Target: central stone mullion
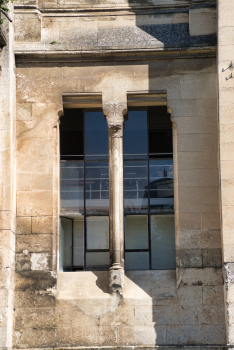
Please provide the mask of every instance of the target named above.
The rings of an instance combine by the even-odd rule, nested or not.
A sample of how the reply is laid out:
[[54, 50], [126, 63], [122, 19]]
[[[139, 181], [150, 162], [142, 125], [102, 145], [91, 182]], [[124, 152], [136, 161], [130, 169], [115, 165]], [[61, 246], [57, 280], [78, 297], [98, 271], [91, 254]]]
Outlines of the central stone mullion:
[[109, 167], [110, 189], [109, 187], [110, 195], [110, 202], [111, 216], [110, 220], [111, 224], [112, 250], [112, 264], [111, 269], [120, 269], [124, 266], [121, 266], [121, 246], [123, 242], [123, 179], [123, 144], [122, 131], [123, 125], [113, 126], [109, 124]]
[[110, 232], [110, 244], [111, 266], [109, 272], [109, 285], [111, 293], [116, 292], [122, 295], [124, 286], [124, 216], [123, 193], [123, 133], [124, 113], [126, 113], [127, 108], [125, 103], [117, 104], [119, 103], [107, 103], [102, 106], [107, 119], [109, 136], [109, 204]]

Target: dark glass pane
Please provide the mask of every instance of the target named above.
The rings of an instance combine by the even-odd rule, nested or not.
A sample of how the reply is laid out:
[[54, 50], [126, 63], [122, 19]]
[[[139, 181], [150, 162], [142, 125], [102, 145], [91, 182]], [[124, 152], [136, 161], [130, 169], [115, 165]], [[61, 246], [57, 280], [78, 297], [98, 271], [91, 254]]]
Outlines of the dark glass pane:
[[147, 161], [134, 160], [136, 161], [124, 161], [124, 201], [125, 213], [129, 213], [133, 212], [140, 213], [148, 213], [148, 165]]
[[110, 253], [108, 252], [87, 252], [86, 255], [86, 265], [88, 270], [107, 270], [109, 269], [110, 261]]
[[60, 151], [61, 159], [76, 159], [78, 158], [73, 156], [79, 156], [83, 157], [84, 153], [83, 146], [83, 109], [65, 109], [64, 115], [61, 119], [60, 130]]
[[148, 216], [146, 215], [130, 215], [125, 217], [125, 249], [148, 249]]
[[84, 265], [84, 218], [82, 215], [79, 219], [75, 220], [73, 220], [73, 268], [74, 270], [79, 269], [77, 270], [83, 269]]
[[175, 260], [175, 238], [174, 219], [174, 215], [151, 215], [151, 261], [152, 269], [158, 269], [162, 270], [167, 269], [175, 269], [176, 265]]
[[108, 159], [108, 129], [107, 122], [102, 111], [86, 111], [85, 114], [85, 158], [91, 160], [100, 159]]
[[91, 217], [87, 217], [87, 249], [109, 249], [109, 217], [98, 216], [98, 217], [93, 216]]
[[83, 214], [84, 210], [84, 161], [69, 161], [65, 160], [60, 162], [60, 200], [61, 212], [74, 211]]
[[128, 119], [125, 121], [124, 126], [123, 151], [124, 153], [124, 159], [136, 159], [147, 158], [148, 148], [147, 125], [147, 109], [143, 110], [128, 111]]
[[170, 114], [167, 113], [167, 106], [158, 106], [156, 107], [149, 107], [148, 110], [149, 135], [149, 154], [154, 155], [164, 153], [171, 153], [171, 155], [173, 151], [172, 144], [172, 124], [170, 118]]
[[100, 214], [105, 214], [109, 212], [109, 173], [108, 162], [86, 162], [85, 165], [86, 185], [85, 189], [86, 193], [86, 213], [95, 215]]
[[149, 159], [150, 183], [150, 205], [151, 213], [165, 213], [169, 212], [174, 213], [174, 194], [173, 171], [173, 159]]
[[72, 266], [72, 220], [70, 219], [65, 218], [61, 218], [60, 237], [60, 269], [63, 271], [67, 271], [71, 270]]
[[125, 252], [125, 270], [145, 270], [149, 269], [149, 253], [147, 252]]

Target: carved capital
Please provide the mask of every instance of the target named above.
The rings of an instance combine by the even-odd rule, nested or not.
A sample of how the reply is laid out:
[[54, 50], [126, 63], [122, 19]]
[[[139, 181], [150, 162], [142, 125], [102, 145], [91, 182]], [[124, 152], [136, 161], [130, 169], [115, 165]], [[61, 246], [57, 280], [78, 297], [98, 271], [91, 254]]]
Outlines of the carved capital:
[[117, 126], [122, 125], [122, 124], [124, 121], [124, 116], [127, 112], [127, 103], [123, 102], [109, 102], [103, 104], [103, 111], [104, 115], [106, 115], [107, 122], [109, 127], [116, 125]]

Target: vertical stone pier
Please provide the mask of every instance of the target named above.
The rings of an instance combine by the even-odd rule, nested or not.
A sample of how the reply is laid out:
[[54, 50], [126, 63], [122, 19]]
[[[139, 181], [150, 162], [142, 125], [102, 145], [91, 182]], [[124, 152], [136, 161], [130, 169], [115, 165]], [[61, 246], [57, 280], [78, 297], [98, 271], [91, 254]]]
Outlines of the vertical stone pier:
[[224, 291], [226, 318], [226, 326], [227, 348], [233, 348], [234, 344], [234, 169], [234, 101], [234, 39], [234, 2], [229, 0], [218, 1], [218, 52], [217, 56], [218, 68], [218, 93], [219, 99], [218, 103], [219, 117], [219, 132], [220, 154], [220, 179], [221, 201], [221, 218], [222, 240], [223, 263], [224, 277]]

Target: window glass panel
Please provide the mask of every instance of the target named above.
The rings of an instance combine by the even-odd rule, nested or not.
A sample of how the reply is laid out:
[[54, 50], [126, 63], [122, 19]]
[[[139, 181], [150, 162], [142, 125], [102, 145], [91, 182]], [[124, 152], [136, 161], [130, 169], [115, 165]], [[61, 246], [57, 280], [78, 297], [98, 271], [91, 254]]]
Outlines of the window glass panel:
[[124, 161], [124, 199], [125, 213], [135, 212], [148, 213], [148, 165], [147, 161], [143, 161], [137, 160], [139, 161]]
[[60, 130], [60, 151], [61, 159], [67, 159], [71, 160], [73, 159], [77, 159], [77, 156], [82, 157], [78, 159], [83, 159], [84, 152], [83, 147], [83, 109], [64, 109], [64, 115], [61, 119]]
[[167, 269], [175, 269], [176, 265], [175, 264], [175, 236], [174, 219], [174, 215], [151, 215], [151, 261], [152, 269], [158, 269], [162, 270]]
[[84, 176], [83, 161], [71, 161], [65, 160], [60, 162], [60, 199], [61, 211], [70, 210], [78, 212], [83, 213], [84, 207]]
[[86, 263], [87, 269], [92, 270], [99, 270], [97, 269], [103, 270], [107, 270], [109, 269], [110, 259], [110, 253], [108, 252], [87, 252], [86, 255]]
[[136, 159], [147, 158], [148, 147], [147, 126], [147, 109], [143, 110], [136, 110], [128, 112], [128, 119], [125, 121], [124, 126], [123, 151], [124, 149], [124, 159]]
[[132, 215], [130, 216], [126, 216], [125, 219], [125, 249], [148, 249], [148, 216], [146, 215]]
[[149, 134], [149, 154], [151, 155], [167, 153], [172, 153], [172, 124], [170, 119], [170, 115], [167, 111], [167, 106], [152, 106], [148, 108], [148, 112]]
[[63, 246], [61, 246], [61, 252], [63, 263], [63, 270], [68, 271], [71, 269], [72, 265], [72, 220], [65, 218], [61, 218], [61, 233], [60, 233], [62, 237], [61, 240], [62, 243], [63, 241]]
[[85, 114], [85, 158], [94, 160], [95, 159], [108, 159], [108, 129], [107, 122], [102, 111], [86, 111]]
[[125, 270], [145, 270], [149, 269], [149, 253], [147, 252], [125, 252]]
[[73, 264], [75, 269], [83, 269], [84, 265], [84, 218], [82, 217], [78, 220], [74, 220], [73, 223]]
[[109, 173], [108, 162], [86, 162], [85, 168], [86, 182], [86, 213], [91, 214], [103, 214], [109, 212]]
[[150, 205], [151, 213], [164, 213], [169, 212], [174, 213], [174, 195], [173, 172], [173, 159], [149, 159], [150, 183]]
[[87, 217], [87, 249], [109, 249], [109, 217], [97, 217], [93, 216], [91, 217]]

